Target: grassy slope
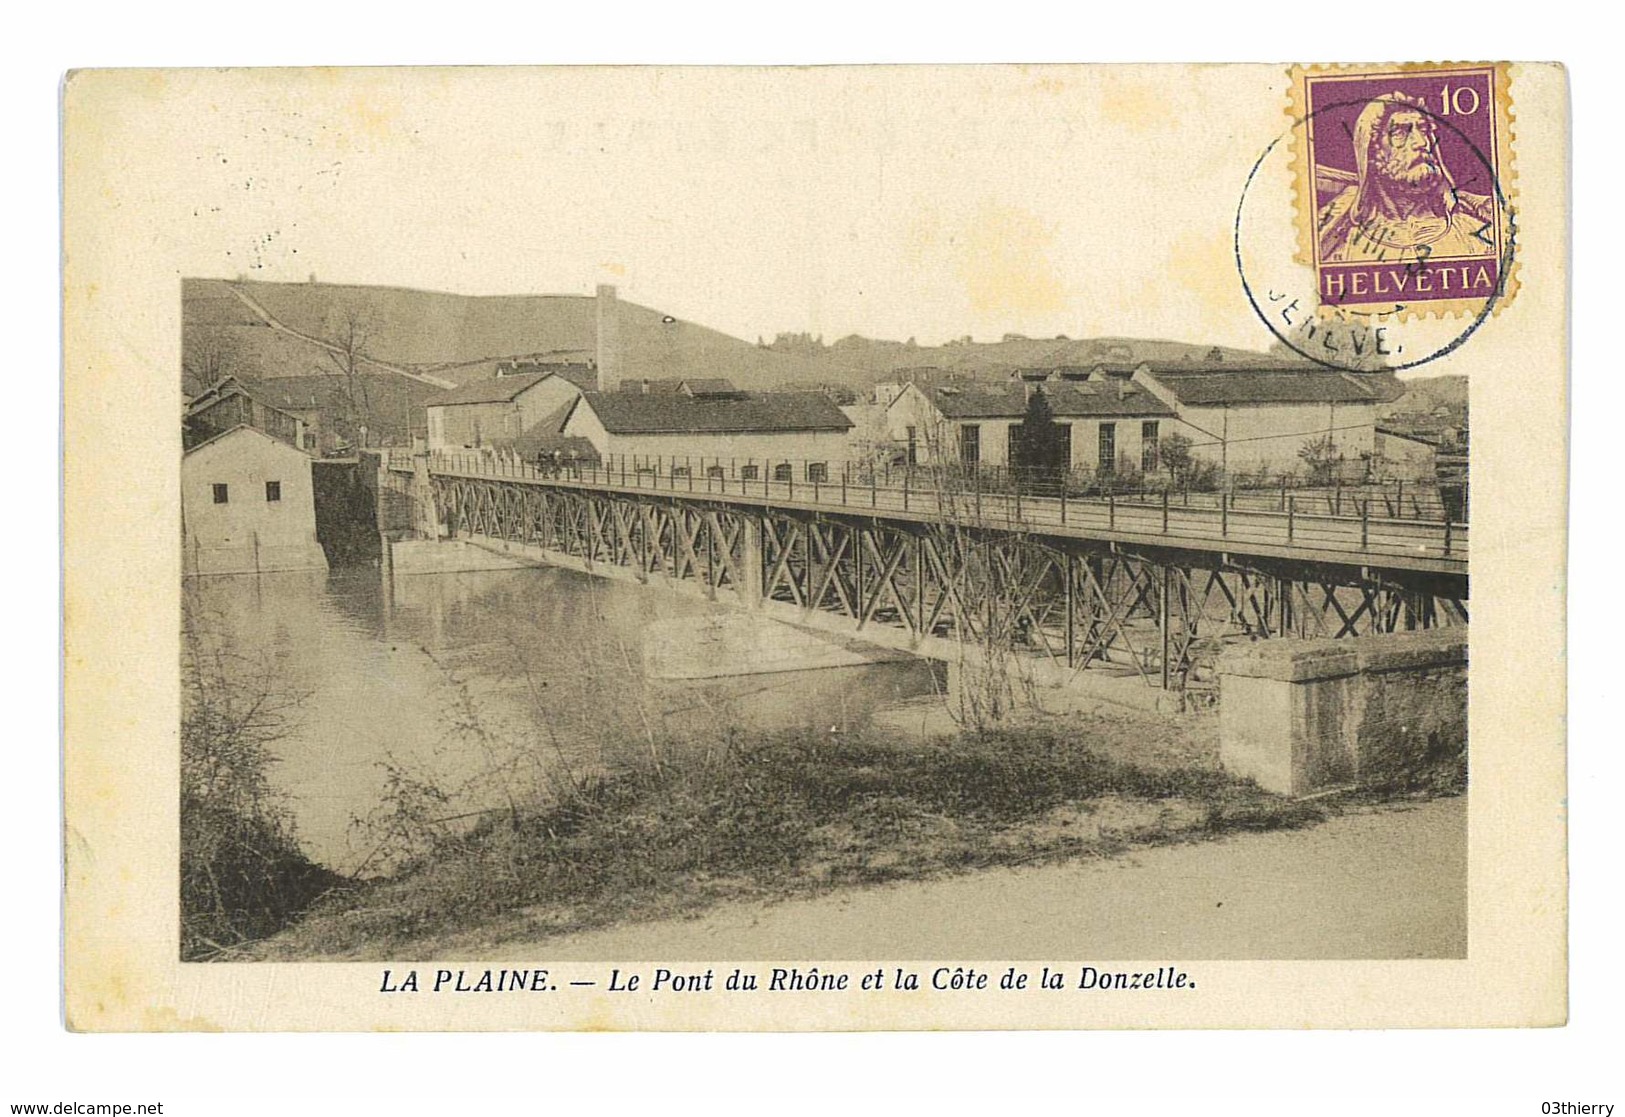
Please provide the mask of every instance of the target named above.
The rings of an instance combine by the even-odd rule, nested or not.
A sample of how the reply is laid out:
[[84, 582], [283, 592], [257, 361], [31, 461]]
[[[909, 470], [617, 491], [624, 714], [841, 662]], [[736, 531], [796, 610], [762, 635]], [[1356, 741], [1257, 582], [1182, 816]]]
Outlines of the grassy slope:
[[[496, 359], [554, 353], [591, 354], [596, 343], [596, 306], [592, 296], [556, 295], [470, 296], [389, 287], [246, 282], [239, 286], [287, 326], [311, 336], [332, 337], [337, 323], [352, 311], [368, 324], [370, 354], [388, 362], [432, 372], [458, 382], [487, 375]], [[1208, 346], [1148, 339], [1029, 339], [923, 347], [852, 337], [824, 349], [785, 351], [761, 347], [697, 323], [668, 319], [661, 311], [623, 301], [624, 377], [726, 376], [745, 388], [760, 389], [826, 382], [862, 387], [894, 379], [899, 368], [934, 367], [999, 378], [1020, 365], [1088, 364], [1104, 360], [1152, 360], [1203, 359]], [[227, 346], [238, 357], [240, 374], [256, 377], [303, 375], [326, 365], [318, 348], [264, 327], [222, 280], [191, 279], [183, 281], [183, 318], [188, 345], [209, 337]], [[1226, 349], [1228, 360], [1258, 356]]]
[[[496, 359], [551, 354], [592, 355], [596, 345], [596, 302], [591, 296], [472, 296], [394, 288], [315, 284], [244, 283], [237, 285], [287, 327], [313, 337], [334, 337], [346, 315], [355, 314], [366, 326], [368, 354], [380, 360], [433, 373], [460, 383], [489, 376]], [[627, 377], [726, 376], [743, 387], [757, 389], [814, 381], [839, 368], [837, 362], [818, 362], [766, 349], [696, 323], [668, 319], [661, 311], [622, 301], [623, 375]], [[193, 279], [183, 283], [183, 321], [189, 345], [210, 339], [230, 350], [241, 366], [236, 371], [254, 378], [304, 375], [329, 365], [319, 348], [267, 327], [231, 291], [226, 281]]]
[[262, 947], [263, 957], [396, 957], [470, 935], [484, 945], [696, 910], [730, 899], [783, 897], [851, 885], [1032, 861], [1114, 853], [1133, 844], [1188, 840], [1248, 829], [1305, 825], [1322, 817], [1319, 808], [1270, 796], [1204, 765], [1136, 766], [1036, 727], [905, 746], [871, 735], [835, 739], [810, 733], [778, 734], [748, 746], [730, 745], [659, 766], [640, 764], [588, 782], [551, 805], [490, 819], [471, 831], [443, 838], [432, 852], [393, 876], [335, 894], [294, 928]]

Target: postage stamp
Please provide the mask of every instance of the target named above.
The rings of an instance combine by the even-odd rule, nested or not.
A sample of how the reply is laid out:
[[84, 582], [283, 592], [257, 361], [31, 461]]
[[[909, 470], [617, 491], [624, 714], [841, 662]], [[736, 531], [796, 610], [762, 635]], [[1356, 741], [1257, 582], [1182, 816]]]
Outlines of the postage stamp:
[[1296, 185], [1299, 263], [1314, 267], [1319, 306], [1370, 314], [1482, 316], [1505, 304], [1514, 293], [1515, 236], [1509, 79], [1505, 64], [1432, 64], [1377, 67], [1311, 67], [1292, 70], [1292, 140]]

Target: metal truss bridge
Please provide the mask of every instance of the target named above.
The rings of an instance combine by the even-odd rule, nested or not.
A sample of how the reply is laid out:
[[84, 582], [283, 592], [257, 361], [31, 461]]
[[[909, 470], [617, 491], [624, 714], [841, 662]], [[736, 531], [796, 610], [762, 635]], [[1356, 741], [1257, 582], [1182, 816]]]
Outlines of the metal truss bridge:
[[724, 593], [750, 604], [769, 601], [838, 617], [856, 635], [880, 625], [902, 631], [915, 646], [940, 638], [1008, 648], [1067, 667], [1137, 675], [1150, 685], [1179, 690], [1211, 686], [1213, 657], [1229, 642], [1280, 638], [1340, 638], [1467, 623], [1469, 534], [1464, 524], [1373, 516], [1371, 499], [1349, 501], [1348, 514], [1299, 511], [1293, 497], [1282, 512], [1235, 508], [1230, 498], [1209, 494], [1207, 506], [1188, 506], [1168, 493], [1141, 499], [1052, 497], [972, 490], [955, 478], [920, 468], [896, 483], [840, 481], [779, 479], [593, 466], [553, 471], [479, 454], [410, 455], [396, 450], [385, 459], [384, 485], [414, 502], [419, 529], [536, 546], [586, 564], [624, 567], [644, 581], [654, 576], [693, 583], [711, 597]]

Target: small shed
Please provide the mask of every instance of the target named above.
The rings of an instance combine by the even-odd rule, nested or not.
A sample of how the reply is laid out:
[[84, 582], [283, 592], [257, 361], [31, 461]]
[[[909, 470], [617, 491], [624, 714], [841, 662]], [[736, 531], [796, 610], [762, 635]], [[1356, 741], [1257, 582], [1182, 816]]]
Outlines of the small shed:
[[425, 401], [429, 450], [497, 447], [510, 444], [521, 434], [580, 395], [582, 390], [573, 379], [555, 372], [541, 371], [504, 375], [472, 382]]
[[184, 575], [245, 574], [297, 570], [326, 570], [327, 561], [317, 537], [311, 456], [255, 427], [242, 424], [187, 449], [181, 463], [183, 571]]

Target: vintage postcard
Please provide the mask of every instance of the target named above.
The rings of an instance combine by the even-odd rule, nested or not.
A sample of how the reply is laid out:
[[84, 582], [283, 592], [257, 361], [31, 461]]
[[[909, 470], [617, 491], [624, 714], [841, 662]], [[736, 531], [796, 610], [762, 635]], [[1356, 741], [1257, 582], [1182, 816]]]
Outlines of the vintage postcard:
[[1569, 122], [1564, 69], [1517, 62], [1321, 65], [77, 71], [64, 83], [67, 1024], [75, 1030], [919, 1029], [1552, 1026], [1567, 1018], [1564, 714]]

